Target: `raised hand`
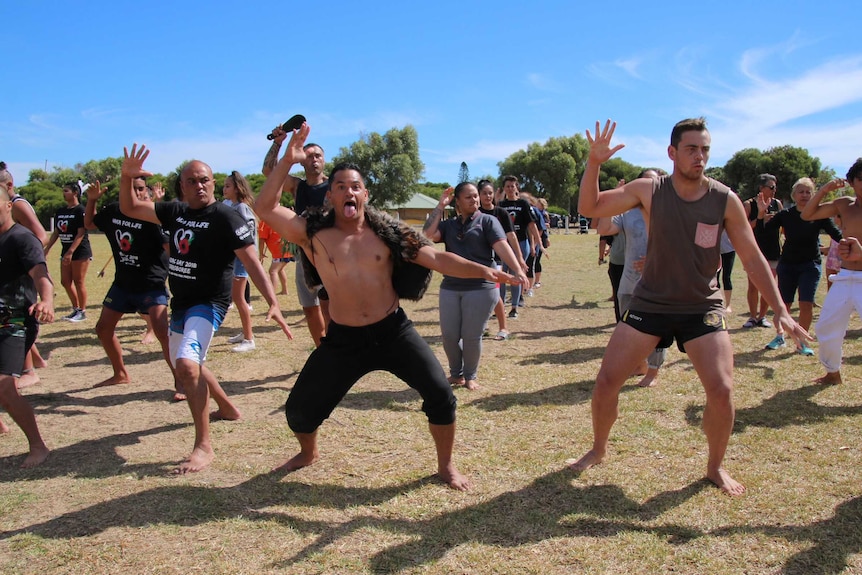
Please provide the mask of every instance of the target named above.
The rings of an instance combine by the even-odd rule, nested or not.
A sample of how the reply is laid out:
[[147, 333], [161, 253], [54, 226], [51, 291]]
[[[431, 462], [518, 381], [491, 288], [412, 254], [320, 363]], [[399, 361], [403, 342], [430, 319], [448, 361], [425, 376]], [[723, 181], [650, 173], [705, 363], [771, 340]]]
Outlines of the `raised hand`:
[[589, 130], [586, 131], [586, 137], [590, 145], [589, 159], [598, 163], [603, 163], [610, 159], [614, 154], [625, 146], [624, 144], [619, 144], [611, 148], [611, 142], [617, 123], [607, 120], [602, 130], [600, 122], [596, 121], [595, 138], [593, 138]]
[[288, 134], [282, 128], [280, 124], [272, 130], [273, 142], [280, 146], [287, 137]]
[[291, 164], [300, 163], [306, 158], [306, 154], [303, 148], [310, 132], [310, 127], [307, 123], [303, 123], [299, 129], [293, 131], [284, 154], [282, 161], [287, 161]]
[[862, 246], [857, 238], [853, 237], [848, 237], [841, 240], [840, 241], [838, 249], [838, 254], [839, 258], [845, 261], [858, 261], [862, 260]]
[[150, 151], [143, 145], [138, 149], [135, 142], [130, 153], [126, 147], [124, 147], [124, 157], [121, 168], [121, 176], [133, 178], [143, 177], [150, 177], [154, 174], [143, 169], [143, 165], [148, 156]]
[[441, 194], [441, 197], [438, 203], [438, 207], [442, 209], [448, 206], [451, 202], [453, 198], [454, 188], [450, 186]]
[[96, 180], [93, 184], [92, 182], [87, 189], [87, 199], [98, 200], [107, 190], [107, 188], [101, 188], [100, 181]]
[[165, 190], [161, 183], [157, 182], [152, 185], [153, 195], [153, 202], [160, 201], [164, 198], [165, 194]]

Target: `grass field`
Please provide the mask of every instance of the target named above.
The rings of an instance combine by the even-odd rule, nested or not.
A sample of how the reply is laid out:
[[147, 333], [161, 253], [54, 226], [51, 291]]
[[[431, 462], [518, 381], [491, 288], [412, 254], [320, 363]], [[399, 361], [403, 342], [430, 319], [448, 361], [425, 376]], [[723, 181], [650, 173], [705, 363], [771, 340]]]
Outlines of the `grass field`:
[[[225, 573], [571, 574], [576, 573], [795, 574], [862, 573], [862, 497], [859, 436], [862, 412], [860, 320], [853, 317], [845, 346], [844, 386], [823, 387], [810, 381], [823, 372], [816, 358], [762, 349], [775, 333], [765, 329], [741, 330], [746, 314], [733, 313], [737, 419], [725, 466], [749, 488], [744, 497], [728, 498], [703, 480], [707, 447], [700, 426], [704, 395], [689, 361], [673, 347], [655, 389], [639, 389], [632, 378], [624, 388], [608, 461], [578, 476], [567, 470], [565, 460], [582, 455], [591, 446], [590, 394], [613, 324], [606, 266], [597, 266], [597, 235], [555, 235], [540, 288], [520, 318], [510, 322], [511, 340], [485, 342], [479, 391], [455, 390], [459, 400], [456, 462], [475, 484], [467, 494], [450, 490], [434, 478], [434, 450], [417, 394], [386, 373], [363, 378], [320, 430], [321, 461], [288, 476], [270, 470], [297, 450], [281, 407], [312, 346], [293, 292], [280, 300], [297, 339], [289, 343], [274, 325], [262, 325], [263, 300], [254, 299], [258, 350], [249, 354], [232, 354], [226, 336], [238, 333], [239, 318], [232, 312], [209, 352], [209, 365], [243, 412], [243, 420], [212, 425], [216, 462], [202, 473], [178, 477], [168, 473], [191, 449], [193, 431], [187, 406], [170, 403], [172, 385], [157, 345], [141, 345], [142, 321], [130, 316], [119, 327], [133, 381], [132, 385], [93, 389], [111, 371], [92, 329], [110, 279], [95, 277], [110, 253], [102, 236], [94, 236], [95, 258], [89, 274], [89, 320], [78, 324], [59, 322], [42, 327], [40, 348], [51, 355], [40, 384], [26, 390], [52, 454], [43, 467], [19, 470], [27, 442], [18, 428], [0, 438], [0, 574]], [[442, 361], [437, 322], [437, 278], [423, 301], [404, 306]], [[733, 307], [743, 313], [746, 280], [737, 261]], [[58, 316], [69, 312], [68, 299], [57, 285]], [[51, 253], [51, 272], [58, 279], [58, 254]]]

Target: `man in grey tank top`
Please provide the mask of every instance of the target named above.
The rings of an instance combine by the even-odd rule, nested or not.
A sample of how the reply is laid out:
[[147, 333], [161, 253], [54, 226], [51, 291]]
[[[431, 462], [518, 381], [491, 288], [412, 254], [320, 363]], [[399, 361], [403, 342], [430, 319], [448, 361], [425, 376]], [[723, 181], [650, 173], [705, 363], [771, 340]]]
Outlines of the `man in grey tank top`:
[[[676, 339], [679, 349], [687, 353], [702, 383], [707, 398], [702, 421], [709, 450], [706, 477], [726, 494], [741, 495], [746, 489], [722, 467], [735, 416], [733, 400], [733, 352], [726, 326], [722, 297], [715, 278], [720, 261], [720, 235], [725, 228], [750, 277], [775, 311], [776, 326], [798, 341], [810, 340], [810, 336], [794, 322], [783, 306], [770, 267], [757, 246], [741, 201], [729, 188], [705, 176], [711, 141], [704, 118], [682, 120], [673, 128], [668, 154], [673, 163], [673, 174], [657, 179], [641, 178], [610, 191], [599, 192], [598, 178], [601, 166], [625, 145], [610, 146], [616, 124], [608, 120], [603, 129], [597, 121], [594, 139], [587, 130], [590, 151], [580, 189], [579, 212], [589, 217], [609, 217], [637, 207], [643, 211], [649, 232], [646, 261], [642, 278], [635, 288], [630, 306], [612, 335], [596, 381], [592, 400], [593, 448], [569, 467], [579, 473], [605, 460], [610, 432], [617, 417], [619, 392], [629, 374], [651, 350]], [[675, 258], [660, 258], [660, 253], [675, 253]]]

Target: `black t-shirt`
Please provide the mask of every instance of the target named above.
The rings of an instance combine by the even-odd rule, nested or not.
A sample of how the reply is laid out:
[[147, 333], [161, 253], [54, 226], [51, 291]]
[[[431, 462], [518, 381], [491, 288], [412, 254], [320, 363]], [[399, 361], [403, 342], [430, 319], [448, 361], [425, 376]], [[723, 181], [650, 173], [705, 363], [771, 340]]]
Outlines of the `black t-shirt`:
[[229, 306], [235, 250], [254, 244], [252, 231], [240, 215], [230, 207], [217, 202], [198, 210], [192, 210], [185, 202], [156, 202], [155, 208], [156, 213], [169, 237], [170, 254], [168, 272], [172, 296], [171, 305], [172, 310], [183, 310], [198, 304], [219, 304], [225, 307]]
[[297, 186], [295, 196], [295, 209], [296, 213], [301, 215], [308, 207], [319, 207], [323, 205], [326, 194], [329, 189], [329, 182], [328, 180], [314, 186], [310, 185], [304, 180], [300, 180]]
[[843, 238], [841, 232], [830, 218], [807, 221], [801, 219], [801, 212], [793, 205], [777, 213], [765, 226], [766, 231], [783, 228], [785, 240], [779, 261], [786, 264], [795, 264], [811, 262], [820, 263], [821, 259], [819, 240], [821, 231], [829, 234], [832, 239], [839, 241]]
[[115, 263], [115, 274], [114, 283], [125, 290], [135, 293], [139, 293], [164, 288], [168, 273], [168, 256], [163, 247], [167, 240], [161, 228], [156, 224], [126, 217], [120, 211], [119, 203], [113, 202], [103, 207], [94, 217], [93, 221], [100, 230], [105, 233], [111, 247]]
[[531, 222], [536, 222], [531, 204], [524, 199], [520, 199], [510, 200], [505, 199], [500, 202], [499, 206], [508, 212], [510, 218], [515, 232], [520, 243], [528, 239], [528, 227]]
[[[60, 240], [62, 247], [61, 255], [65, 255], [77, 236], [78, 230], [84, 228], [84, 207], [79, 204], [73, 207], [65, 207], [58, 209], [55, 215], [56, 224], [58, 231], [58, 239]], [[82, 259], [92, 257], [92, 253], [86, 228], [82, 240], [73, 255], [73, 259]]]
[[[756, 242], [764, 256], [769, 261], [775, 261], [779, 260], [781, 254], [780, 237], [779, 227], [773, 227], [767, 228], [764, 223], [764, 219], [758, 219], [758, 207], [755, 199], [751, 201], [751, 206], [749, 216], [749, 221], [756, 221], [753, 230]], [[771, 214], [777, 214], [780, 209], [780, 205], [776, 198], [772, 198], [767, 208], [766, 213]]]
[[[480, 206], [479, 210], [483, 213], [496, 217], [499, 222], [500, 223], [505, 234], [515, 231], [514, 230], [512, 222], [507, 211], [497, 205], [490, 209], [485, 209]], [[495, 251], [494, 256], [495, 262], [500, 263], [503, 261]]]
[[22, 325], [29, 314], [29, 309], [37, 300], [37, 292], [33, 281], [28, 272], [37, 265], [45, 265], [44, 252], [41, 243], [30, 230], [19, 224], [14, 224], [11, 228], [0, 236], [0, 317], [3, 321], [3, 325], [13, 324]]

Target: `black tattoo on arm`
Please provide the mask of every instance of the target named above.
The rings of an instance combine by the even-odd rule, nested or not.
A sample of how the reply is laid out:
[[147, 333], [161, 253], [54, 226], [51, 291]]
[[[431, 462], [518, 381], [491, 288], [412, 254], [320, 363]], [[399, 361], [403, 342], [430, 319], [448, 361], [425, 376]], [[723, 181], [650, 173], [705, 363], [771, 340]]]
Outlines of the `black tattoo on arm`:
[[278, 157], [278, 153], [281, 147], [281, 143], [275, 140], [266, 155], [263, 164], [263, 171], [271, 171], [275, 166], [277, 162]]
[[435, 207], [430, 214], [423, 226], [423, 231], [427, 231], [441, 216], [441, 210], [439, 207]]

